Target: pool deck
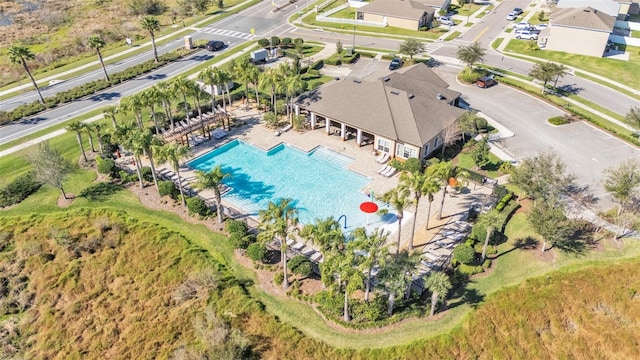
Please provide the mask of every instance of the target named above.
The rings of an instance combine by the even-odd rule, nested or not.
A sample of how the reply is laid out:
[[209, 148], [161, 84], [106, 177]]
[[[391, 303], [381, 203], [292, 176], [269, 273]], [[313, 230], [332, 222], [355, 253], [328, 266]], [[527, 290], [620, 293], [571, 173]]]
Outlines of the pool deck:
[[[276, 136], [273, 129], [266, 128], [261, 120], [261, 114], [257, 110], [235, 108], [232, 112], [243, 125], [232, 128], [227, 137], [219, 140], [213, 139], [205, 142], [193, 148], [193, 158], [197, 157], [234, 139], [239, 139], [264, 149], [269, 149], [281, 143], [285, 143], [307, 152], [319, 146], [323, 146], [354, 159], [349, 165], [349, 169], [371, 179], [371, 183], [362, 191], [367, 192], [373, 191], [379, 195], [398, 185], [399, 173], [387, 178], [375, 172], [383, 166], [375, 161], [376, 156], [373, 151], [373, 145], [358, 147], [354, 140], [343, 141], [340, 137], [326, 135], [324, 128], [299, 132], [292, 129]], [[439, 209], [442, 197], [442, 192], [436, 194], [431, 209], [430, 231], [425, 230], [427, 216], [428, 202], [425, 197], [421, 200], [414, 239], [414, 244], [419, 246], [428, 243], [442, 226], [454, 215], [463, 213], [476, 204], [484, 205], [489, 201], [490, 187], [470, 184], [468, 192], [461, 194], [448, 194], [444, 206], [442, 220], [436, 220], [435, 216]], [[401, 248], [407, 247], [415, 209], [406, 212], [402, 224]], [[182, 177], [188, 181], [195, 180], [195, 172], [183, 164], [180, 171]], [[395, 244], [397, 240], [397, 223], [385, 230], [390, 231], [389, 242]], [[204, 190], [199, 192], [200, 197], [215, 203], [213, 190]], [[230, 209], [234, 217], [242, 217], [240, 209], [235, 209], [223, 199], [223, 206]], [[247, 217], [249, 224], [255, 226], [258, 220]], [[166, 168], [167, 164], [161, 164], [157, 168]]]

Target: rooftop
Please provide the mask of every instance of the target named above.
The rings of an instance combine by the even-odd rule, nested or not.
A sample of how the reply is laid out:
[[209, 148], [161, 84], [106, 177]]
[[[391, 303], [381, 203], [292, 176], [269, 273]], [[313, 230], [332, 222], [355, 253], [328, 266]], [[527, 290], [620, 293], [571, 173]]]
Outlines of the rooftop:
[[603, 12], [591, 7], [583, 7], [581, 8], [557, 8], [551, 15], [551, 19], [550, 21], [552, 26], [561, 26], [609, 32], [613, 30], [615, 24], [616, 18]]

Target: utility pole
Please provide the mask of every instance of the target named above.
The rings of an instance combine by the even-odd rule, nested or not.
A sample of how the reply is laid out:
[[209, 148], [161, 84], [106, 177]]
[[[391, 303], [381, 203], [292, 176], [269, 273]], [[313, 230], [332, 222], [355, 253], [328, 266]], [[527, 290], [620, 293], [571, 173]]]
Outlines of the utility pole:
[[352, 52], [355, 52], [355, 43], [356, 29], [356, 25], [354, 25], [353, 28], [353, 37]]

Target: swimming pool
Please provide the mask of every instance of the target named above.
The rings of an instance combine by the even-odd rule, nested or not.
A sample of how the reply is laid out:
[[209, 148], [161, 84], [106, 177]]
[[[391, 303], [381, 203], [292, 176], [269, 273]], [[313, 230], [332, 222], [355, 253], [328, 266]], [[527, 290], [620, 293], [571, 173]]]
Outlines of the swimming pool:
[[[318, 147], [308, 153], [285, 144], [280, 144], [267, 151], [236, 139], [187, 163], [191, 168], [206, 171], [218, 165], [232, 177], [223, 180], [232, 190], [225, 194], [223, 199], [236, 209], [246, 214], [257, 216], [259, 210], [267, 208], [268, 202], [283, 198], [292, 198], [299, 213], [299, 221], [303, 224], [313, 223], [315, 219], [322, 219], [331, 216], [337, 219], [345, 214], [347, 231], [367, 224], [367, 216], [358, 209], [361, 203], [369, 200], [369, 195], [365, 194], [371, 179], [346, 169], [353, 159], [324, 147]], [[393, 221], [388, 215], [381, 217], [373, 213], [368, 219], [370, 228], [386, 225]], [[386, 206], [382, 203], [378, 203], [380, 209]], [[344, 219], [340, 222], [344, 227]]]

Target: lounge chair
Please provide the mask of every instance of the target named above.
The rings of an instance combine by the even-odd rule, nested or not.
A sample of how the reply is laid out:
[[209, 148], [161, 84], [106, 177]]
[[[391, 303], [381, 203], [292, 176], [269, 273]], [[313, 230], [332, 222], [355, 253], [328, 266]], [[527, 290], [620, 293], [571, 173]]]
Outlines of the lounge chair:
[[385, 173], [391, 169], [391, 167], [387, 165], [383, 165], [380, 169], [376, 171], [377, 174], [381, 174], [381, 175]]
[[228, 135], [227, 131], [226, 131], [222, 129], [216, 129], [212, 132], [213, 136], [217, 139], [221, 139]]
[[382, 155], [377, 158], [376, 157], [376, 162], [382, 164], [388, 161], [389, 159], [389, 154], [387, 153], [383, 153]]
[[391, 168], [387, 171], [380, 174], [386, 177], [390, 177], [394, 175], [397, 171], [397, 169], [390, 167]]
[[286, 132], [290, 130], [291, 130], [292, 126], [291, 124], [288, 125], [280, 129], [280, 132]]

